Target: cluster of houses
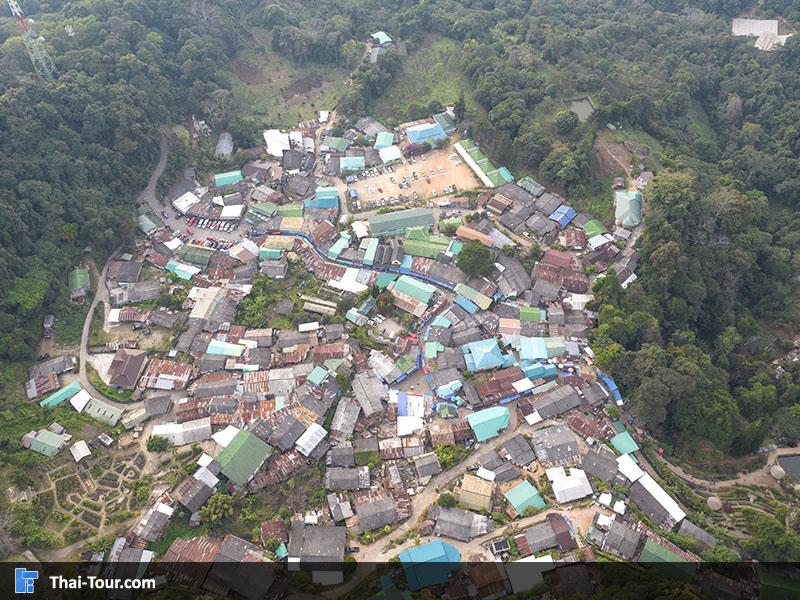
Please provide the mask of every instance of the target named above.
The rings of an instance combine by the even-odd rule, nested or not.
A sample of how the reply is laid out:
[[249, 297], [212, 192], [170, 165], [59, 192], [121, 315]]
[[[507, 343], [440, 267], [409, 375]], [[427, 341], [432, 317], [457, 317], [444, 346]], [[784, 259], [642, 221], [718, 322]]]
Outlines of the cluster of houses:
[[[420, 535], [466, 542], [484, 537], [497, 557], [534, 561], [571, 560], [587, 548], [567, 516], [557, 511], [510, 538], [491, 538], [498, 519], [518, 519], [581, 502], [596, 502], [598, 510], [587, 539], [599, 551], [629, 559], [651, 560], [655, 555], [697, 560], [659, 536], [658, 529], [675, 530], [711, 547], [715, 540], [687, 520], [679, 504], [639, 465], [638, 446], [623, 422], [611, 419], [604, 408], [624, 404], [613, 378], [594, 367], [588, 337], [594, 322], [590, 277], [612, 269], [625, 287], [636, 278], [637, 252], [626, 242], [641, 220], [641, 193], [617, 190], [613, 230], [527, 177], [515, 183], [509, 170], [493, 166], [474, 143], [463, 139], [455, 148], [487, 190], [478, 197], [479, 219], [468, 222], [454, 216], [455, 236], [444, 235], [431, 207], [403, 209], [350, 222], [340, 222], [341, 189], [314, 176], [318, 161], [329, 176], [342, 178], [376, 164], [402, 159], [401, 139], [412, 146], [445, 139], [455, 128], [439, 114], [391, 133], [371, 117], [360, 120], [340, 138], [323, 135], [318, 157], [314, 139], [327, 114], [317, 122], [288, 132], [264, 131], [266, 161], [249, 161], [242, 169], [216, 175], [210, 185], [173, 190], [172, 205], [185, 218], [250, 224], [248, 235], [228, 247], [191, 243], [143, 204], [137, 220], [144, 239], [135, 252], [108, 264], [109, 325], [132, 323], [174, 331], [169, 354], [154, 356], [129, 344], [117, 347], [104, 378], [110, 387], [134, 391], [142, 405], [127, 411], [89, 395], [77, 382], [62, 386], [58, 376], [75, 368], [75, 358], [57, 358], [34, 366], [25, 390], [46, 409], [66, 402], [106, 424], [140, 430], [147, 418], [159, 419], [150, 432], [178, 446], [206, 442], [193, 472], [149, 506], [138, 524], [110, 550], [114, 561], [146, 562], [180, 506], [199, 524], [201, 510], [215, 491], [254, 493], [281, 484], [313, 463], [324, 464], [325, 508], [262, 524], [262, 540], [196, 538], [175, 540], [163, 559], [196, 566], [181, 575], [210, 590], [236, 590], [235, 570], [216, 569], [217, 563], [263, 561], [262, 546], [289, 564], [343, 561], [348, 534], [367, 542], [414, 516], [414, 499], [428, 486], [452, 486], [456, 506], [432, 506], [418, 526]], [[277, 315], [303, 315], [292, 328], [250, 328], [236, 324], [237, 307], [252, 291], [255, 275], [284, 279], [292, 262], [316, 276], [315, 293], [303, 289], [297, 301], [288, 296], [270, 309]], [[459, 562], [460, 553], [452, 544], [437, 539], [399, 553], [409, 586], [431, 585], [417, 565], [428, 562]], [[369, 345], [355, 332], [379, 322], [378, 298], [383, 295], [415, 325]], [[457, 265], [458, 254], [472, 240], [495, 252], [494, 269], [484, 277], [469, 277]], [[27, 435], [23, 444], [50, 457], [64, 447], [70, 437], [56, 425]], [[471, 470], [460, 475], [440, 463], [439, 449], [457, 446], [476, 450]], [[537, 239], [545, 251], [531, 271], [505, 250], [523, 238]], [[490, 574], [476, 571], [472, 586], [514, 590], [514, 576], [499, 567]], [[180, 310], [143, 309], [177, 286], [189, 291]], [[74, 301], [83, 301], [89, 287], [88, 271], [77, 269], [69, 278]], [[352, 144], [359, 136], [374, 140], [373, 147]], [[142, 280], [144, 266], [157, 270], [157, 276]], [[376, 34], [375, 49], [392, 42]], [[341, 311], [344, 298], [361, 298]], [[321, 582], [338, 577], [321, 569]]]

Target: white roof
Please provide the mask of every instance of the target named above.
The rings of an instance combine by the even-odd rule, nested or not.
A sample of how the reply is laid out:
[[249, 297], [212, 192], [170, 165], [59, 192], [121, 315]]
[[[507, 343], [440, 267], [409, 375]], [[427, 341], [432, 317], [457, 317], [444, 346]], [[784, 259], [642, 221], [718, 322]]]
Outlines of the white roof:
[[682, 510], [678, 504], [649, 474], [645, 473], [638, 481], [647, 491], [669, 514], [677, 524], [686, 517], [686, 513]]
[[119, 323], [121, 309], [117, 308], [113, 308], [109, 310], [108, 321], [110, 323]]
[[787, 39], [793, 34], [779, 35], [768, 33], [764, 33], [758, 37], [754, 45], [758, 49], [765, 51], [771, 51], [780, 46], [784, 46]]
[[155, 511], [166, 515], [171, 516], [174, 512], [174, 508], [160, 501], [155, 507]]
[[330, 111], [324, 110], [326, 111], [319, 111], [319, 122], [322, 123], [327, 123], [327, 122], [329, 118]]
[[610, 492], [602, 492], [598, 498], [598, 501], [601, 505], [609, 507], [611, 503], [614, 498]]
[[351, 223], [355, 236], [359, 239], [369, 236], [369, 230], [366, 221], [355, 221]]
[[327, 431], [321, 426], [316, 423], [312, 423], [300, 437], [296, 442], [296, 446], [299, 452], [305, 456], [309, 456], [310, 454], [322, 440], [327, 435]]
[[330, 280], [326, 283], [330, 287], [355, 294], [361, 293], [369, 289], [369, 287], [358, 281], [360, 269], [348, 267], [340, 280]]
[[92, 397], [86, 390], [82, 389], [69, 400], [73, 408], [78, 412], [82, 412], [90, 400], [92, 400]]
[[599, 248], [610, 242], [614, 242], [614, 237], [607, 234], [598, 234], [588, 239], [587, 243], [592, 250]]
[[212, 204], [220, 206], [224, 206], [224, 201], [222, 196], [221, 195], [217, 195], [212, 198]]
[[229, 250], [229, 254], [235, 258], [239, 259], [243, 251], [255, 257], [259, 257], [259, 246], [249, 239], [244, 238]]
[[184, 213], [190, 209], [191, 207], [200, 202], [200, 200], [193, 192], [189, 191], [172, 201], [172, 204], [178, 212]]
[[422, 418], [413, 416], [397, 416], [397, 436], [403, 436], [410, 435], [424, 427], [424, 422]]
[[636, 481], [644, 475], [644, 471], [637, 465], [630, 455], [626, 454], [617, 457], [618, 469], [632, 483]]
[[178, 249], [184, 243], [178, 238], [174, 238], [163, 243], [169, 250], [174, 251]]
[[623, 500], [619, 500], [614, 503], [614, 505], [612, 509], [615, 513], [622, 515], [624, 515], [626, 511], [626, 506], [624, 501]]
[[399, 147], [395, 145], [391, 145], [384, 148], [379, 149], [379, 153], [381, 160], [385, 163], [401, 160], [402, 154]]
[[75, 461], [78, 462], [82, 459], [92, 454], [85, 440], [80, 440], [74, 444], [70, 447], [70, 451]]
[[226, 220], [239, 219], [242, 215], [244, 211], [244, 205], [240, 204], [235, 204], [222, 207], [220, 215], [220, 219]]
[[593, 294], [583, 294], [571, 293], [566, 295], [564, 299], [564, 304], [568, 304], [572, 309], [577, 310], [583, 310], [588, 303], [593, 300], [594, 297]]
[[475, 474], [478, 477], [488, 481], [494, 481], [496, 477], [495, 473], [483, 467], [479, 467]]
[[205, 453], [203, 453], [197, 461], [196, 465], [197, 464], [201, 467], [207, 467], [212, 461], [213, 463], [213, 458], [209, 455]]
[[302, 145], [302, 132], [298, 130], [293, 130], [288, 133], [289, 140], [297, 145]]
[[263, 135], [266, 145], [268, 154], [278, 158], [283, 158], [283, 151], [291, 148], [288, 134], [283, 133], [276, 129], [272, 129], [264, 131]]
[[201, 467], [194, 473], [193, 477], [213, 489], [217, 484], [220, 480], [206, 467]]
[[764, 34], [769, 34], [778, 35], [778, 20], [767, 20], [740, 18], [734, 18], [732, 22], [732, 34], [739, 36], [747, 36], [758, 37]]
[[230, 425], [223, 430], [213, 434], [212, 438], [217, 444], [223, 448], [227, 447], [237, 434], [239, 433], [240, 429], [234, 426]]
[[302, 323], [298, 325], [298, 332], [307, 332], [316, 331], [320, 329], [320, 323], [315, 321], [313, 322]]
[[211, 437], [211, 426], [210, 417], [207, 417], [179, 424], [174, 422], [155, 425], [152, 431], [152, 435], [164, 437], [171, 441], [176, 445], [182, 445], [201, 441]]
[[531, 413], [525, 416], [525, 421], [530, 425], [538, 423], [542, 421], [542, 417], [539, 415], [538, 411], [534, 409]]
[[511, 384], [518, 393], [522, 393], [533, 389], [534, 383], [527, 377], [513, 383]]
[[551, 484], [557, 502], [562, 503], [570, 502], [587, 496], [592, 494], [592, 489], [587, 476], [583, 470], [572, 468], [568, 475], [563, 467], [555, 467], [546, 470], [547, 477]]
[[613, 520], [610, 516], [598, 512], [596, 521], [598, 526], [603, 527], [609, 527]]

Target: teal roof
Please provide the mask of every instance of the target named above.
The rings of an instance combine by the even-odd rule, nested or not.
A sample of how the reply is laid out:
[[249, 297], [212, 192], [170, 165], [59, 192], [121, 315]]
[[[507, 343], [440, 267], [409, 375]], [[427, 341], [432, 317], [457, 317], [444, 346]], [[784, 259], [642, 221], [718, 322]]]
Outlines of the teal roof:
[[370, 35], [374, 41], [381, 45], [392, 42], [392, 39], [383, 31], [378, 31]]
[[44, 408], [51, 408], [57, 406], [77, 394], [81, 389], [80, 383], [76, 380], [56, 391], [44, 399], [39, 402], [40, 406]]
[[490, 337], [490, 339], [474, 341], [460, 347], [465, 357], [467, 370], [472, 371], [477, 371], [490, 369], [499, 367], [503, 365], [505, 360], [496, 339]]
[[621, 454], [628, 454], [639, 450], [639, 447], [628, 431], [624, 431], [614, 436], [610, 441], [613, 447]]
[[328, 187], [318, 187], [315, 192], [315, 200], [339, 200], [339, 192], [337, 188], [332, 186]]
[[446, 113], [441, 113], [433, 115], [434, 120], [441, 126], [446, 133], [453, 133], [456, 129], [456, 125], [450, 116]]
[[328, 251], [328, 255], [332, 257], [338, 257], [341, 252], [345, 250], [348, 246], [351, 238], [348, 234], [342, 233], [337, 240]]
[[390, 273], [381, 272], [378, 277], [375, 284], [379, 289], [383, 289], [387, 287], [390, 283], [396, 280], [398, 276]]
[[498, 435], [499, 431], [509, 426], [510, 414], [506, 407], [498, 406], [487, 408], [468, 415], [466, 419], [473, 431], [478, 442], [484, 441]]
[[401, 292], [409, 295], [422, 302], [427, 304], [435, 292], [435, 287], [406, 275], [402, 275], [390, 286], [390, 290], [396, 292]]
[[615, 204], [615, 221], [626, 227], [636, 227], [641, 221], [641, 193], [629, 191], [616, 191], [614, 196]]
[[521, 515], [530, 507], [534, 507], [537, 511], [545, 508], [546, 504], [538, 490], [528, 481], [526, 479], [504, 493], [504, 496], [518, 514]]
[[339, 158], [339, 167], [341, 172], [350, 172], [361, 171], [366, 168], [364, 156], [348, 156]]
[[368, 238], [367, 245], [364, 258], [364, 264], [369, 265], [375, 264], [374, 263], [375, 256], [379, 245], [379, 238]]
[[518, 346], [519, 354], [521, 360], [526, 360], [547, 359], [548, 357], [547, 348], [545, 342], [545, 338], [539, 337], [531, 337], [521, 336], [517, 342]]
[[281, 250], [277, 248], [269, 248], [261, 247], [259, 250], [259, 258], [263, 260], [263, 259], [272, 260], [279, 260], [281, 257]]
[[240, 170], [236, 170], [215, 175], [214, 178], [214, 184], [218, 187], [230, 185], [237, 183], [243, 180], [243, 177]]
[[282, 560], [288, 557], [288, 550], [285, 543], [281, 541], [281, 543], [275, 550], [275, 554], [277, 558]]
[[376, 137], [374, 145], [375, 148], [379, 149], [391, 146], [394, 142], [394, 135], [390, 132], [379, 132]]
[[311, 372], [308, 376], [307, 379], [316, 385], [321, 385], [325, 380], [330, 373], [324, 368], [317, 365]]
[[243, 354], [245, 347], [241, 345], [227, 342], [215, 339], [212, 339], [207, 346], [206, 353], [213, 355], [221, 355], [234, 357], [238, 357]]
[[459, 551], [449, 543], [438, 540], [412, 547], [399, 553], [398, 557], [402, 565], [409, 589], [413, 591], [429, 586], [444, 583], [448, 579], [450, 572], [456, 570], [461, 559]]

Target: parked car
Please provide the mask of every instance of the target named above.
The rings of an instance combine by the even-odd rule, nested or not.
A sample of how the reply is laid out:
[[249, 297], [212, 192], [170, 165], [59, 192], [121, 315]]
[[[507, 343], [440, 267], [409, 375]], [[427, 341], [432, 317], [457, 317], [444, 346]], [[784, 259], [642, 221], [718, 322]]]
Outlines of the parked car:
[[165, 219], [168, 219], [169, 217], [166, 211], [162, 210], [161, 212], [161, 216]]

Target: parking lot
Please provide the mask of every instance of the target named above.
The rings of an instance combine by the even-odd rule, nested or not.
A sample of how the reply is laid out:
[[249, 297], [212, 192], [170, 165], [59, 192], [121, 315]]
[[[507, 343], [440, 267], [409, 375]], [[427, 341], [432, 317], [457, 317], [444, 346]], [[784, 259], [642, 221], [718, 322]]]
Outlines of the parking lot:
[[418, 205], [427, 205], [429, 201], [449, 195], [456, 195], [464, 191], [479, 188], [479, 182], [467, 165], [462, 162], [451, 147], [433, 151], [418, 157], [403, 160], [389, 168], [385, 167], [369, 169], [366, 173], [357, 175], [359, 181], [349, 184], [349, 189], [357, 191], [358, 199], [348, 199], [350, 212], [371, 210], [385, 206]]

